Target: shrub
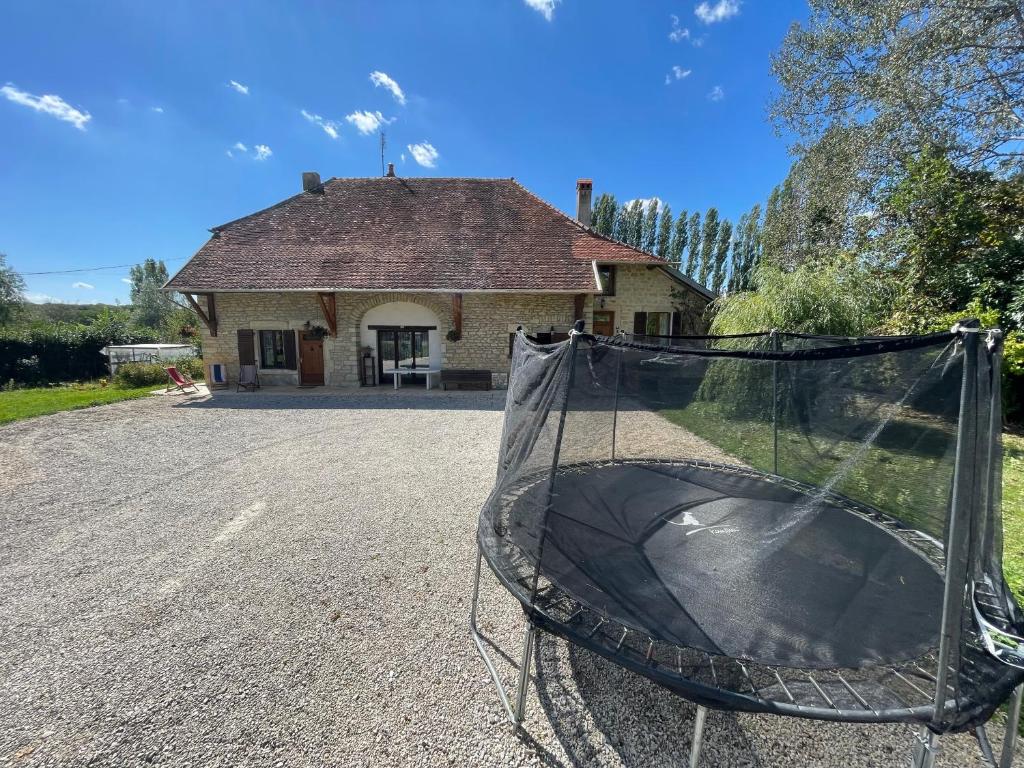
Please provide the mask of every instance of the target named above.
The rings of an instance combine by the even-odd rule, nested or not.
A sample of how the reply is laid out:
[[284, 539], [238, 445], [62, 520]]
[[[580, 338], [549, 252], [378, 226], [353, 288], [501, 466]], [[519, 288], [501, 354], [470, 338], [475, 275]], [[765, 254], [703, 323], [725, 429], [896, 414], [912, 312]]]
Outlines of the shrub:
[[115, 383], [122, 388], [133, 388], [166, 384], [168, 380], [167, 374], [162, 364], [158, 363], [150, 363], [131, 362], [118, 365]]
[[189, 356], [167, 361], [168, 366], [173, 364], [179, 371], [195, 380], [200, 380], [205, 378], [204, 366], [201, 358]]

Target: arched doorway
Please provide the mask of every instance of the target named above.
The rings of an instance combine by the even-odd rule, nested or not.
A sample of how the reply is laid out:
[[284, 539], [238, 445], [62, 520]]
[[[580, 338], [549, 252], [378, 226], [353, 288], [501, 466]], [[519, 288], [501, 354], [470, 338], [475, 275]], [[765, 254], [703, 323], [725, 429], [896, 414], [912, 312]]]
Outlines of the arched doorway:
[[[440, 369], [442, 360], [440, 323], [435, 313], [427, 307], [416, 303], [399, 301], [382, 304], [368, 310], [361, 320], [360, 329], [361, 346], [373, 348], [378, 383], [391, 383], [391, 378], [382, 372], [398, 367], [411, 369], [422, 368]], [[402, 385], [426, 386], [426, 375], [410, 375], [402, 377]]]

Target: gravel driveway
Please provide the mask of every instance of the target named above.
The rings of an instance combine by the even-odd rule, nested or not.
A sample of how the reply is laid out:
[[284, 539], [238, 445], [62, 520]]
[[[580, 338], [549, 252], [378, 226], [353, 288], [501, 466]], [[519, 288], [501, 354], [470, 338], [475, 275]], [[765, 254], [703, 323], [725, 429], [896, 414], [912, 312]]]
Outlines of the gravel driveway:
[[[517, 737], [502, 719], [496, 695], [467, 634], [476, 516], [493, 480], [504, 393], [382, 393], [350, 395], [277, 395], [264, 393], [196, 399], [160, 397], [38, 418], [0, 429], [0, 765], [198, 765], [207, 766], [426, 765], [685, 766], [694, 706], [559, 640], [540, 638], [525, 737]], [[711, 713], [702, 766], [903, 766], [912, 734], [901, 726], [854, 727], [766, 717]], [[483, 628], [511, 655], [518, 656], [521, 611], [489, 578], [481, 607]], [[944, 738], [940, 766], [981, 766], [972, 738]]]

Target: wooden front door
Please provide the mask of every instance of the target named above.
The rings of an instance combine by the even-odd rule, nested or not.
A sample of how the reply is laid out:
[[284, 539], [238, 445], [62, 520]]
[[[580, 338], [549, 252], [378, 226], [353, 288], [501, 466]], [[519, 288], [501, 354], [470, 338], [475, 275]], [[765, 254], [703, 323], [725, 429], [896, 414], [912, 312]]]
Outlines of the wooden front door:
[[324, 385], [324, 371], [323, 340], [318, 338], [307, 338], [306, 334], [302, 334], [299, 344], [300, 348], [300, 386], [313, 386]]
[[597, 335], [608, 336], [612, 336], [615, 334], [614, 323], [614, 311], [596, 310], [593, 313], [592, 332]]

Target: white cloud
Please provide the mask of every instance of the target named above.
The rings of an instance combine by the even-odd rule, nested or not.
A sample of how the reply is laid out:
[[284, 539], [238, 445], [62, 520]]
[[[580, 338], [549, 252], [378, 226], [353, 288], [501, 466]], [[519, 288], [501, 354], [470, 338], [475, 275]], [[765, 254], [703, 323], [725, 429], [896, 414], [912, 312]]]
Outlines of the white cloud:
[[133, 283], [133, 282], [130, 278], [126, 277], [122, 277], [120, 280], [124, 283], [130, 285], [134, 284]]
[[527, 5], [543, 15], [546, 20], [550, 22], [553, 18], [553, 13], [556, 6], [562, 0], [524, 0]]
[[658, 196], [653, 196], [649, 198], [630, 199], [624, 202], [621, 206], [624, 208], [636, 202], [640, 203], [645, 212], [649, 209], [652, 204], [656, 203], [660, 209], [665, 204]]
[[689, 29], [679, 25], [680, 18], [673, 14], [670, 16], [671, 20], [671, 30], [669, 34], [669, 39], [673, 42], [680, 42], [690, 38], [691, 34]]
[[725, 96], [724, 91], [721, 86], [715, 85], [712, 90], [708, 93], [707, 98], [712, 101], [718, 101], [722, 100]]
[[254, 146], [254, 159], [258, 161], [262, 161], [270, 157], [273, 153], [269, 146], [263, 144], [259, 144]]
[[7, 99], [13, 102], [52, 116], [60, 120], [71, 123], [78, 129], [84, 131], [86, 125], [92, 118], [90, 114], [79, 110], [66, 103], [60, 96], [52, 94], [37, 96], [21, 90], [11, 83], [7, 83], [0, 91]]
[[401, 105], [405, 105], [406, 99], [403, 91], [396, 81], [384, 72], [378, 71], [373, 71], [369, 76], [372, 83], [377, 87], [383, 87], [390, 91], [396, 101]]
[[335, 121], [326, 120], [320, 115], [311, 113], [302, 108], [301, 113], [304, 118], [311, 123], [321, 128], [330, 138], [335, 139], [339, 138], [338, 125]]
[[740, 4], [738, 0], [718, 0], [713, 6], [705, 0], [695, 7], [695, 14], [704, 24], [712, 24], [726, 20], [738, 14]]
[[79, 281], [72, 284], [72, 287], [78, 289], [91, 290], [95, 289], [93, 285], [83, 282]]
[[401, 153], [400, 155], [400, 159], [403, 164], [405, 163], [407, 158], [406, 157], [405, 153]]
[[243, 153], [248, 151], [247, 147], [241, 142], [236, 142], [233, 148]]
[[151, 107], [151, 111], [155, 113], [161, 114], [164, 113], [164, 108], [159, 106], [154, 106], [156, 107]]
[[672, 69], [665, 77], [665, 84], [669, 85], [676, 81], [681, 80], [687, 77], [691, 74], [692, 70], [684, 69], [677, 65], [673, 65]]
[[61, 304], [66, 303], [64, 300], [44, 293], [36, 292], [29, 292], [24, 294], [26, 301], [36, 304], [57, 303]]
[[358, 111], [345, 116], [346, 121], [353, 125], [362, 135], [368, 135], [377, 131], [381, 125], [387, 125], [394, 122], [395, 118], [389, 119], [385, 118], [381, 112]]
[[248, 95], [250, 90], [248, 86], [242, 84], [237, 81], [233, 80], [229, 80], [227, 86], [232, 88], [237, 92], [243, 95]]
[[439, 153], [429, 142], [422, 142], [422, 143], [407, 145], [408, 150], [416, 162], [423, 167], [434, 168], [439, 157]]

